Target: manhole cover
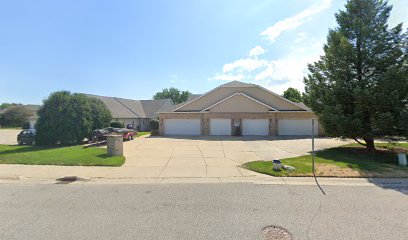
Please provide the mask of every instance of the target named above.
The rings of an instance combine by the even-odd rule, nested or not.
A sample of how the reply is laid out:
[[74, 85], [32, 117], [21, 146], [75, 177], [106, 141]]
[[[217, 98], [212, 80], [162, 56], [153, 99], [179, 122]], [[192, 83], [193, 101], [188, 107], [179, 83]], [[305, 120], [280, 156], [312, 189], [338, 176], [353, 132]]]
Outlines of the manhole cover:
[[292, 238], [289, 232], [286, 230], [282, 228], [274, 226], [270, 226], [263, 229], [263, 235], [265, 240], [291, 240]]

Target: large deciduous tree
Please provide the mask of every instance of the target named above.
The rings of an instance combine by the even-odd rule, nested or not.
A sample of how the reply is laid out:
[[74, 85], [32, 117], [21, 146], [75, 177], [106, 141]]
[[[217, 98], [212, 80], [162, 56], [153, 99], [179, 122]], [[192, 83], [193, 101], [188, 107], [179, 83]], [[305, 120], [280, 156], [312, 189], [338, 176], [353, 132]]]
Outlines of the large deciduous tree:
[[153, 99], [157, 100], [158, 99], [170, 99], [176, 104], [178, 104], [186, 101], [191, 93], [188, 91], [180, 91], [179, 89], [172, 87], [168, 89], [166, 88], [161, 91], [156, 93], [153, 97]]
[[0, 110], [3, 109], [10, 108], [8, 107], [21, 105], [23, 104], [13, 103], [1, 103], [0, 106]]
[[408, 114], [407, 107], [408, 100], [407, 33], [403, 31], [401, 23], [391, 29], [387, 24], [392, 8], [386, 1], [376, 0], [349, 0], [344, 9], [335, 15], [338, 26], [328, 32], [327, 42], [324, 46], [324, 54], [318, 61], [308, 66], [310, 73], [305, 79], [305, 89], [308, 103], [319, 119], [329, 136], [351, 138], [366, 146], [368, 151], [375, 151], [374, 139], [380, 137], [408, 136]]
[[27, 118], [33, 114], [33, 112], [24, 106], [22, 105], [10, 105], [5, 111], [5, 112], [0, 115], [0, 125], [4, 126], [13, 127], [22, 127], [25, 122], [27, 122]]
[[293, 102], [302, 102], [302, 96], [299, 90], [295, 89], [296, 88], [289, 87], [288, 89], [284, 91], [283, 96], [285, 98]]

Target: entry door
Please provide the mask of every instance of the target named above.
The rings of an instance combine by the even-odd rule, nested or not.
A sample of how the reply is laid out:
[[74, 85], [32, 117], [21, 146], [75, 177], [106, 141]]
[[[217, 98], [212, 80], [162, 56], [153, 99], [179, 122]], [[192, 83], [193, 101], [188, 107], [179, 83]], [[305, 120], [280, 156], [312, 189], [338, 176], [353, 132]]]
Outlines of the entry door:
[[231, 136], [231, 119], [210, 119], [210, 135], [227, 136]]
[[243, 119], [242, 122], [242, 134], [245, 136], [268, 136], [269, 134], [269, 119]]

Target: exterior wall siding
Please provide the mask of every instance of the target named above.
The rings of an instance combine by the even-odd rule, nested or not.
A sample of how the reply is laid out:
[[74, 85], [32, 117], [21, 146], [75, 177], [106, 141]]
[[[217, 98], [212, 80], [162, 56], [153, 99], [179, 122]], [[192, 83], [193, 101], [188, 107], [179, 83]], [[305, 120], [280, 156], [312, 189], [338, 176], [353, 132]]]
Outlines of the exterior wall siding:
[[217, 105], [212, 107], [210, 110], [212, 112], [268, 112], [269, 108], [246, 97], [242, 95], [236, 95]]

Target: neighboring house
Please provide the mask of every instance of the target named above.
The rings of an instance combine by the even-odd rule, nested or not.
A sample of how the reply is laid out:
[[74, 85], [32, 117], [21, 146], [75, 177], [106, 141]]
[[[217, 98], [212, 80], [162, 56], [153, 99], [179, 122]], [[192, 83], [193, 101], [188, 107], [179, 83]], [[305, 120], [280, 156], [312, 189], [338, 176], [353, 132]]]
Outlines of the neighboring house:
[[[312, 119], [317, 119], [311, 110], [301, 103], [294, 103], [258, 85], [233, 81], [218, 87], [202, 95], [191, 95], [185, 103], [177, 105], [174, 110], [160, 113], [160, 135], [185, 135], [189, 136], [202, 135], [234, 135], [236, 128], [240, 127], [243, 136], [265, 136], [288, 135], [296, 135], [300, 136], [312, 134]], [[323, 131], [318, 125], [316, 120], [315, 125], [314, 134], [322, 135]]]
[[174, 108], [174, 104], [171, 99], [149, 100], [135, 100], [113, 97], [100, 96], [88, 94], [84, 94], [87, 96], [99, 99], [104, 102], [107, 107], [111, 112], [113, 121], [121, 121], [126, 124], [124, 125], [133, 124], [134, 128], [140, 131], [150, 131], [149, 121], [154, 118], [158, 118], [158, 112], [163, 112], [170, 111]]
[[[170, 111], [174, 109], [174, 104], [171, 99], [155, 100], [135, 100], [112, 97], [101, 96], [88, 94], [83, 94], [89, 97], [100, 99], [107, 107], [110, 111], [112, 116], [112, 121], [121, 121], [126, 124], [124, 125], [133, 124], [134, 128], [140, 131], [150, 131], [149, 121], [153, 118], [158, 118], [158, 112], [163, 112]], [[26, 105], [29, 106], [36, 106], [35, 112], [33, 109], [33, 115], [28, 118], [30, 124], [30, 128], [34, 128], [36, 122], [38, 118], [36, 112], [40, 106], [36, 105]]]

